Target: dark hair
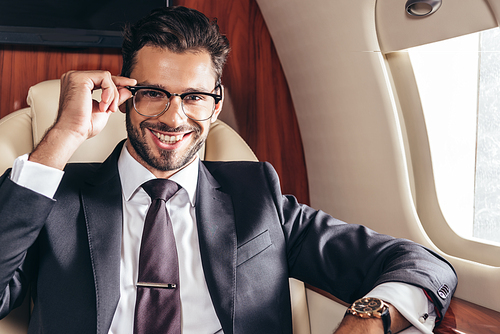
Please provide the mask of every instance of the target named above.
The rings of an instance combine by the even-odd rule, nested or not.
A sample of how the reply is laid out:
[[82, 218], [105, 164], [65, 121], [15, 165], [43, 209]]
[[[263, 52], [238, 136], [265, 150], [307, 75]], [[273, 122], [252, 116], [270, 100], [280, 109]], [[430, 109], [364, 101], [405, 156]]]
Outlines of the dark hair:
[[127, 25], [124, 29], [124, 41], [122, 47], [123, 64], [121, 75], [129, 78], [135, 64], [137, 52], [146, 45], [150, 45], [162, 48], [166, 48], [173, 52], [179, 53], [195, 50], [195, 51], [202, 50], [206, 51], [210, 54], [218, 82], [222, 75], [222, 71], [228, 54], [230, 50], [228, 39], [220, 33], [216, 20], [211, 21], [203, 14], [198, 11], [184, 7], [177, 6], [156, 9], [133, 25]]

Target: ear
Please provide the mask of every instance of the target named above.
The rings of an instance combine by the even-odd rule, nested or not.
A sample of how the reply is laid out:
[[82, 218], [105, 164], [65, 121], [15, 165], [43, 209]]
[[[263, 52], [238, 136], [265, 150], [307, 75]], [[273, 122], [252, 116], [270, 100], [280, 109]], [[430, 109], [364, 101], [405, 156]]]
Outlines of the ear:
[[221, 95], [222, 95], [222, 99], [216, 104], [214, 113], [211, 118], [211, 123], [215, 122], [217, 119], [219, 115], [222, 110], [224, 99], [225, 94], [224, 93], [224, 86], [222, 85], [220, 85]]

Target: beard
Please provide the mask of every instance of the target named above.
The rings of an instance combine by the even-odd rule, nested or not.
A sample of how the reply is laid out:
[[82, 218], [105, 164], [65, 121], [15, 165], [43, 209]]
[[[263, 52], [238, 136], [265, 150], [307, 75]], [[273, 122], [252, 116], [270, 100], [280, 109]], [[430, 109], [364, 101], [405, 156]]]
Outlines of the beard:
[[[192, 125], [184, 125], [176, 128], [172, 128], [163, 123], [161, 123], [145, 120], [140, 123], [138, 128], [133, 126], [129, 116], [129, 111], [126, 112], [126, 127], [129, 141], [136, 152], [143, 161], [155, 169], [162, 171], [170, 171], [177, 170], [187, 165], [193, 158], [204, 144], [206, 140], [207, 135], [202, 136], [202, 130], [200, 125], [196, 123]], [[148, 129], [152, 129], [161, 132], [183, 132], [192, 131], [192, 144], [185, 151], [165, 150], [160, 150], [159, 156], [154, 154], [153, 151], [146, 141], [146, 137]]]

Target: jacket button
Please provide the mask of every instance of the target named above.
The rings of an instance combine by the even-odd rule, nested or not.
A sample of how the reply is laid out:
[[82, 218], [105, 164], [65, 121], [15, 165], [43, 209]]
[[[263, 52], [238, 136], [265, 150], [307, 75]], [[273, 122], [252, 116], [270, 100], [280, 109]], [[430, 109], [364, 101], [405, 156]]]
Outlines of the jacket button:
[[447, 284], [443, 284], [438, 290], [438, 294], [442, 299], [446, 299], [447, 297], [450, 293], [451, 292], [450, 289]]

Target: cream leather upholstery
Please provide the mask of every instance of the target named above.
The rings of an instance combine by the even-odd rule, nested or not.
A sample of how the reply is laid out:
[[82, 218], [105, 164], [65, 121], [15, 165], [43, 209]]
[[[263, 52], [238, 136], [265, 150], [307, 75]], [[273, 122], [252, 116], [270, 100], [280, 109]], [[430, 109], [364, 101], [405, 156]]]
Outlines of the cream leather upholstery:
[[[53, 123], [57, 115], [59, 96], [60, 80], [49, 80], [30, 87], [27, 100], [29, 107], [13, 112], [0, 120], [0, 173], [11, 166], [16, 157], [31, 152], [41, 139], [46, 131]], [[211, 125], [211, 129], [204, 147], [200, 151], [200, 157], [205, 160], [218, 161], [225, 161], [244, 160], [257, 161], [255, 154], [237, 133], [224, 122], [217, 120]], [[100, 134], [81, 145], [71, 158], [72, 162], [99, 162], [104, 160], [120, 140], [126, 138], [125, 124], [125, 117], [123, 113], [118, 112], [111, 115], [107, 125]], [[305, 288], [302, 282], [290, 279], [291, 290], [294, 333], [303, 334], [310, 334], [309, 318]], [[17, 334], [26, 333], [29, 316], [28, 301], [22, 306], [0, 322], [0, 334]], [[100, 97], [100, 90], [93, 93], [97, 101]]]

